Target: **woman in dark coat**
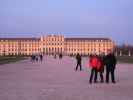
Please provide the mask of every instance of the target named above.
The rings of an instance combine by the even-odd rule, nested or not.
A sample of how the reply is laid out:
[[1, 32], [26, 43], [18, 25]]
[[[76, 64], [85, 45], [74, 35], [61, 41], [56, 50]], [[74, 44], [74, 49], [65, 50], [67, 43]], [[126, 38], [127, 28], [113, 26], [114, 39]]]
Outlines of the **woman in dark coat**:
[[101, 81], [102, 84], [104, 81], [103, 72], [104, 74], [104, 57], [103, 56], [99, 56], [98, 59], [98, 63], [99, 69], [96, 71], [99, 73]]

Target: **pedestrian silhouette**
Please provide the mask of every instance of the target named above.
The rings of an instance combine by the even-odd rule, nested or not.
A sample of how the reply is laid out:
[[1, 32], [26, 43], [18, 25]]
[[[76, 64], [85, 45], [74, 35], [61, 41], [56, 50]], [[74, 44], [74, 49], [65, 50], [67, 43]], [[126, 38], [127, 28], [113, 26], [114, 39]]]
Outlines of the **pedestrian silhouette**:
[[[98, 64], [98, 60], [97, 55], [90, 55], [89, 64], [90, 68], [91, 66], [91, 71], [90, 80], [89, 81], [91, 85], [93, 78], [94, 77], [94, 83], [97, 83], [97, 74]], [[95, 75], [96, 76], [94, 76], [94, 75]]]
[[82, 58], [81, 60], [81, 55], [78, 53], [77, 52], [76, 58], [77, 62], [76, 69], [75, 68], [76, 72], [78, 70], [78, 66], [80, 66], [80, 72], [82, 69], [81, 62]]
[[106, 72], [106, 83], [109, 83], [109, 76], [111, 73], [111, 77], [112, 83], [115, 83], [115, 77], [114, 73], [117, 61], [115, 56], [113, 52], [109, 51], [108, 52], [108, 53], [105, 58]]
[[38, 60], [38, 55], [36, 53], [35, 57], [36, 63]]
[[30, 58], [31, 58], [31, 62], [33, 62], [33, 55], [31, 55]]
[[54, 56], [54, 59], [56, 59], [56, 53]]
[[34, 54], [32, 55], [31, 56], [31, 60], [33, 63], [36, 59], [36, 58]]
[[104, 74], [104, 57], [105, 56], [101, 55], [99, 56], [98, 57], [98, 63], [99, 69], [97, 71], [98, 75], [100, 75], [100, 80], [102, 84], [104, 81], [103, 72]]
[[43, 59], [43, 55], [42, 54], [38, 55], [40, 56], [40, 61], [44, 60]]
[[63, 56], [60, 52], [59, 57], [59, 59], [62, 59]]

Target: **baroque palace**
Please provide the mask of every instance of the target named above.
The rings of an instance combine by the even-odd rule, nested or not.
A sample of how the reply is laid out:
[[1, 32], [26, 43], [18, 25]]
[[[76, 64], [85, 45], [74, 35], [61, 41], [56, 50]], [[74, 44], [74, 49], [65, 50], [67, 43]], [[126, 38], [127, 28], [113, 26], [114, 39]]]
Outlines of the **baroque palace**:
[[49, 55], [53, 54], [57, 54], [62, 53], [64, 55], [73, 55], [79, 53], [83, 55], [87, 55], [96, 53], [97, 54], [103, 53], [107, 54], [107, 51], [108, 49], [113, 50], [114, 48], [114, 43], [111, 39], [107, 38], [72, 38], [66, 38], [62, 35], [45, 35], [47, 36], [42, 36], [39, 38], [0, 38], [0, 54], [1, 56], [6, 55], [25, 55], [40, 54], [49, 54]]

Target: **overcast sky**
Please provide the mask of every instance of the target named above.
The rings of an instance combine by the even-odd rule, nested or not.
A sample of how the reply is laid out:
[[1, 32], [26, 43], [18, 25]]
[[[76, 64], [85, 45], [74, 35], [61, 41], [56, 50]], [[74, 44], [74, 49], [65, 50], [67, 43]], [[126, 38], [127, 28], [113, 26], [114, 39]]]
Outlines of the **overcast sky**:
[[4, 37], [29, 36], [39, 36], [42, 34], [63, 34], [66, 36], [76, 36], [81, 37], [79, 36], [96, 37], [109, 37], [116, 41], [116, 42], [120, 44], [123, 43], [128, 43], [133, 44], [133, 11], [133, 0], [0, 0], [0, 37]]

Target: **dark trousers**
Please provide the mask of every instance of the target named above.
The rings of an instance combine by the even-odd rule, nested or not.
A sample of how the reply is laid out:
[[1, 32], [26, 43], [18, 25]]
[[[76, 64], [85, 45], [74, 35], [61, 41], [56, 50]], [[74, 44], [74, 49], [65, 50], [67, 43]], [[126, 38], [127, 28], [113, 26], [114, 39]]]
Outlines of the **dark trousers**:
[[102, 71], [97, 72], [99, 73], [100, 77], [100, 81], [103, 82], [104, 82], [103, 73]]
[[42, 57], [41, 59], [40, 57], [40, 61], [43, 61]]
[[79, 66], [80, 66], [80, 70], [82, 70], [81, 62], [78, 62], [76, 68], [77, 71], [78, 67]]
[[[97, 69], [93, 68], [92, 67], [91, 72], [90, 78], [89, 82], [92, 83], [93, 75], [94, 77], [94, 82], [97, 82]], [[94, 75], [95, 73], [95, 77]]]
[[115, 78], [114, 71], [116, 69], [112, 68], [112, 69], [107, 68], [106, 71], [106, 80], [107, 84], [109, 81], [109, 76], [111, 73], [111, 78], [112, 82], [115, 82]]

